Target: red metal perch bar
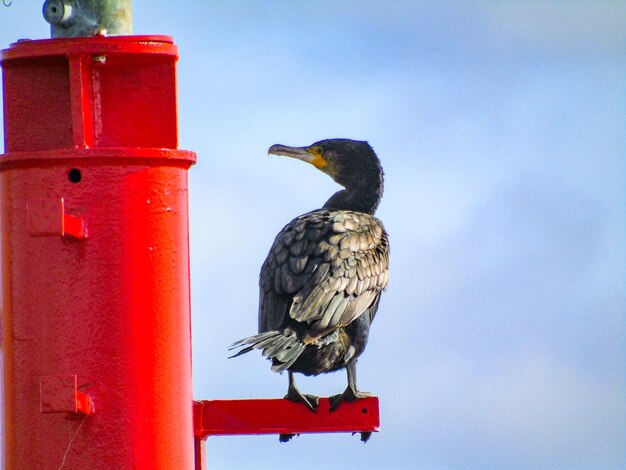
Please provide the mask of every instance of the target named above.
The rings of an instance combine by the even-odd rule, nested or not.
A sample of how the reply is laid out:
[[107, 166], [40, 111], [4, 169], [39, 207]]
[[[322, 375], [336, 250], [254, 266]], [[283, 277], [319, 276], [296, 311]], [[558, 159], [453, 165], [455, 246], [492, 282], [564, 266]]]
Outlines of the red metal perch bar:
[[303, 406], [284, 399], [213, 400], [195, 401], [193, 406], [194, 436], [202, 438], [213, 435], [285, 434], [344, 432], [378, 432], [380, 423], [378, 397], [371, 397], [351, 403], [343, 403], [335, 412], [329, 412], [329, 398], [320, 398], [320, 404], [317, 412], [313, 413]]
[[194, 401], [193, 407], [195, 470], [207, 470], [205, 443], [207, 436], [226, 435], [288, 434], [346, 432], [370, 433], [379, 431], [380, 422], [378, 397], [371, 397], [351, 403], [343, 403], [337, 410], [330, 412], [329, 398], [320, 398], [320, 404], [316, 413], [312, 413], [302, 405], [283, 399], [208, 400], [202, 401]]

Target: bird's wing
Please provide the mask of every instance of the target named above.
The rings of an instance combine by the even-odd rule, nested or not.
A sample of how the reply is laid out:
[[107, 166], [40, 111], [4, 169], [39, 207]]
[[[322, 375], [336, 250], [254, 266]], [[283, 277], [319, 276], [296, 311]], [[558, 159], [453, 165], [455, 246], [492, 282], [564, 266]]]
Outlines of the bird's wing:
[[[277, 237], [261, 272], [261, 298], [259, 324], [263, 331], [279, 328], [288, 314], [292, 319], [309, 325], [308, 339], [314, 339], [336, 328], [347, 325], [378, 301], [380, 292], [387, 287], [389, 256], [388, 236], [379, 220], [366, 214], [353, 212], [319, 210], [300, 216], [285, 227]], [[375, 313], [374, 308], [370, 310], [372, 318]]]
[[294, 219], [279, 232], [262, 267], [260, 275], [259, 326], [259, 332], [276, 330], [283, 327], [293, 301], [293, 296], [308, 283], [320, 264], [319, 256], [315, 254], [317, 244], [327, 235], [329, 228], [327, 211], [314, 211]]

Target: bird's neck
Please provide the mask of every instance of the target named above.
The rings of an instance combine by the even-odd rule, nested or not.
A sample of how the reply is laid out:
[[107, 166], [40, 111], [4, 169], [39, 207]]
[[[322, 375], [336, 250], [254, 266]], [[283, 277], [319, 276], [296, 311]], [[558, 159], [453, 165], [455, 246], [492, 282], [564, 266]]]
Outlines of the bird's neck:
[[346, 210], [374, 214], [380, 202], [383, 192], [383, 176], [381, 170], [380, 174], [368, 179], [355, 181], [351, 184], [347, 184], [345, 189], [337, 192], [324, 204], [324, 209], [339, 210]]

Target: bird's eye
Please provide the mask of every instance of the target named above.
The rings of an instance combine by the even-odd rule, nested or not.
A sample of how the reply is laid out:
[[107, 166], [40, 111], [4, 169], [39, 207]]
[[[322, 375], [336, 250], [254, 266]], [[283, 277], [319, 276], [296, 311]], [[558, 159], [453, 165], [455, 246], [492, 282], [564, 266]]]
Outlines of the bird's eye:
[[321, 146], [314, 146], [312, 149], [314, 153], [321, 156], [324, 154], [323, 149]]

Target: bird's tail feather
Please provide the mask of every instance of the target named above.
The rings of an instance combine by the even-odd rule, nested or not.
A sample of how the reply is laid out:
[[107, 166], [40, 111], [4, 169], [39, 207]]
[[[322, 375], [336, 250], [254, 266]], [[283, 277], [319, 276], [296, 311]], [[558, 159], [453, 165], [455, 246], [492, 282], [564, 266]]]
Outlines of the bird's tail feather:
[[245, 338], [232, 344], [228, 350], [243, 348], [230, 358], [236, 357], [246, 353], [254, 349], [261, 349], [263, 355], [271, 359], [273, 363], [272, 370], [276, 372], [281, 372], [287, 369], [295, 362], [307, 346], [299, 340], [295, 332], [287, 329], [282, 331], [269, 331]]

